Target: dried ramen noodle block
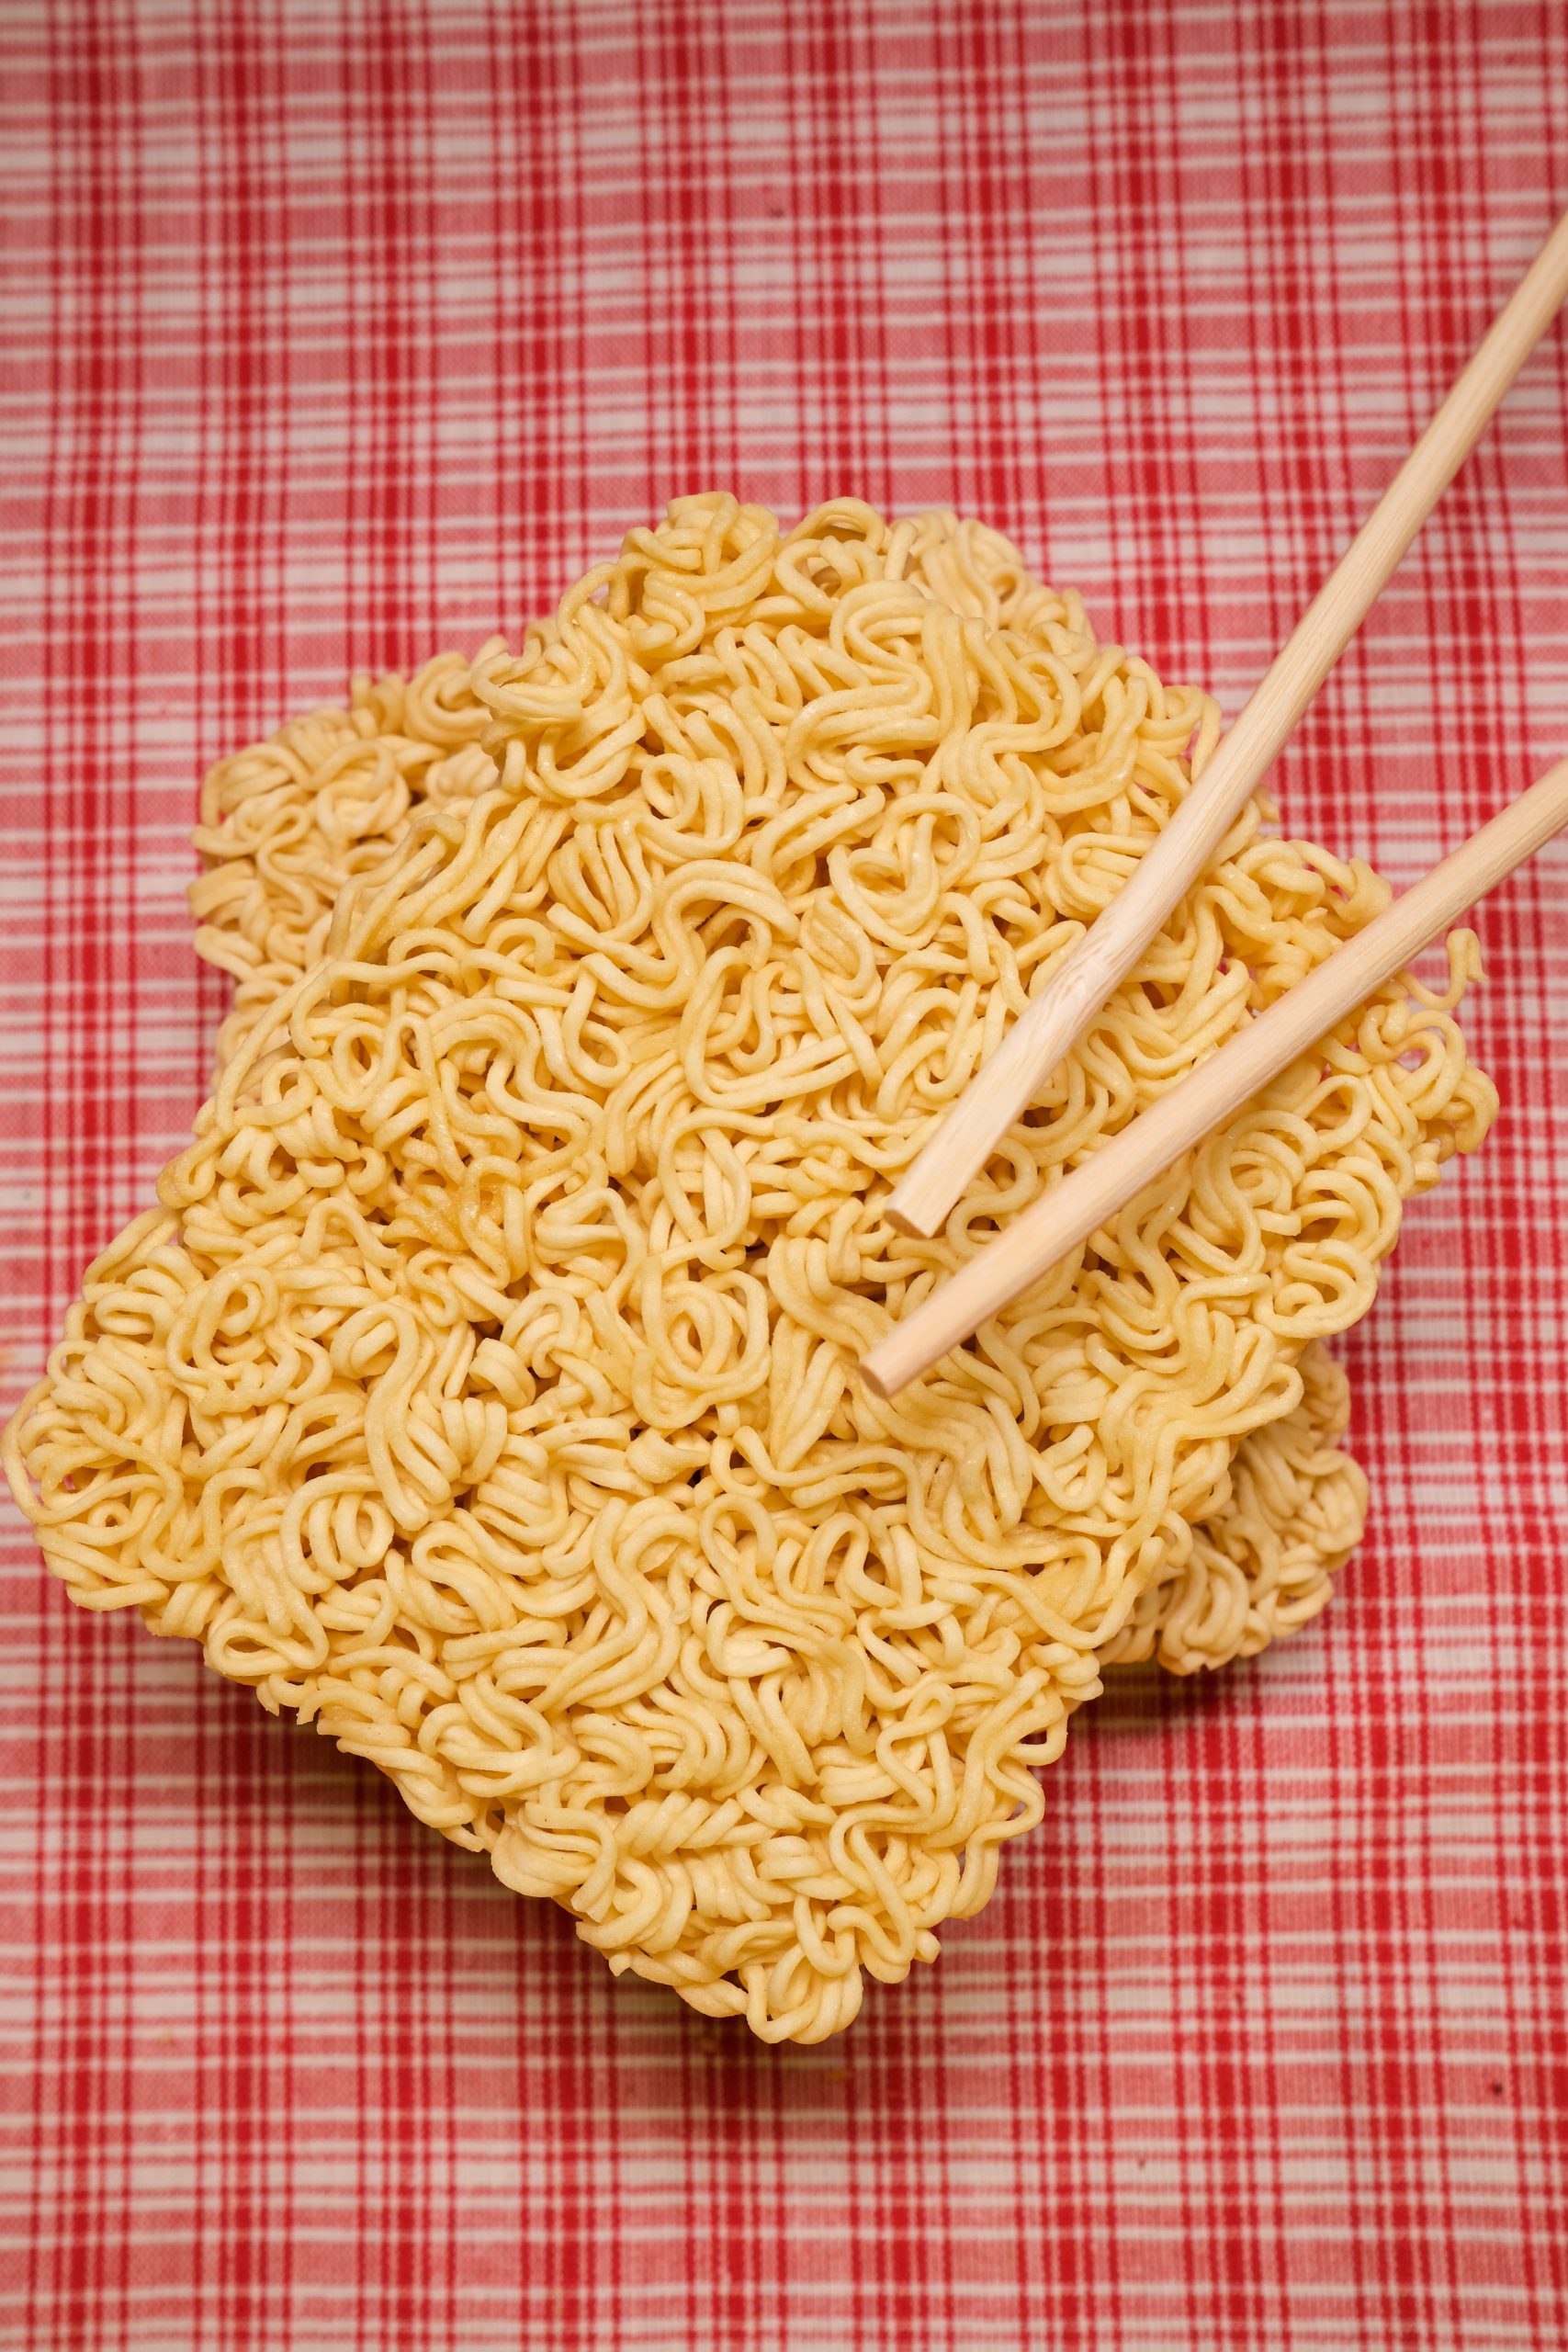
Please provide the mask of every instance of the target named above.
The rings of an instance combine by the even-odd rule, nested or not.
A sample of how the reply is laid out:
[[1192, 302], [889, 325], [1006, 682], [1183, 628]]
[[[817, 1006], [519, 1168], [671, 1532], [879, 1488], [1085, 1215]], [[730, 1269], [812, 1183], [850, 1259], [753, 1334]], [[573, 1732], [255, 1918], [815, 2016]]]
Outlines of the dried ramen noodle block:
[[1264, 836], [1258, 804], [936, 1241], [899, 1237], [882, 1214], [892, 1181], [996, 1039], [1168, 820], [1216, 729], [1213, 705], [1092, 639], [1077, 604], [1034, 583], [996, 534], [939, 514], [897, 526], [840, 501], [784, 535], [764, 512], [716, 496], [678, 502], [525, 638], [371, 690], [216, 772], [206, 813], [202, 947], [240, 980], [213, 1096], [145, 1216], [93, 1267], [48, 1373], [7, 1434], [7, 1462], [53, 1568], [85, 1606], [128, 1606], [392, 1774], [410, 1806], [524, 1892], [552, 1895], [606, 1957], [772, 2039], [821, 2040], [857, 2013], [865, 1973], [893, 1982], [990, 1894], [1000, 1844], [1040, 1818], [1039, 1780], [1107, 1659], [1152, 1653], [1184, 1668], [1261, 1645], [1312, 1612], [1360, 1526], [1359, 1476], [1337, 1453], [1344, 1385], [1315, 1345], [1365, 1312], [1405, 1199], [1483, 1136], [1495, 1103], [1451, 1019], [1474, 949], [1456, 933], [1446, 995], [1396, 982], [1035, 1288], [891, 1405], [854, 1380], [855, 1358], [991, 1233], [1375, 913], [1389, 894], [1368, 867]]

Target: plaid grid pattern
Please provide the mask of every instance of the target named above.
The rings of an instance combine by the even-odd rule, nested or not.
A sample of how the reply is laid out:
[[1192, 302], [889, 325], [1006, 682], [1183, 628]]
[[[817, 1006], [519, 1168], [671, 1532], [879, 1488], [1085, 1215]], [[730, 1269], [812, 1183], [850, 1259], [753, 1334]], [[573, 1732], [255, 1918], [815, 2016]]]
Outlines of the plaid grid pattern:
[[[999, 521], [1050, 579], [1081, 585], [1102, 628], [1237, 703], [1568, 198], [1568, 16], [1557, 1], [807, 0], [6, 0], [0, 10], [4, 698], [0, 1292], [6, 1404], [31, 1380], [85, 1260], [141, 1204], [196, 1106], [223, 987], [192, 961], [183, 896], [198, 772], [368, 668], [513, 629], [674, 491], [728, 483], [790, 514], [845, 487], [895, 511], [941, 500]], [[73, 1612], [6, 1507], [0, 1739], [0, 2346], [174, 2352], [910, 2352], [1560, 2347], [1568, 2337], [1564, 1559], [1568, 1557], [1568, 854], [1559, 843], [1481, 913], [1490, 978], [1468, 1022], [1506, 1106], [1492, 1145], [1416, 1211], [1376, 1313], [1347, 1347], [1375, 1519], [1331, 1616], [1292, 1645], [1197, 1687], [1133, 1674], [1083, 1721], [991, 1908], [839, 2043], [771, 2052], [601, 1967], [552, 1909], [517, 1900], [405, 1814], [388, 1785], [127, 1623]], [[1278, 777], [1289, 826], [1408, 878], [1568, 747], [1568, 333], [1558, 326], [1302, 729]]]

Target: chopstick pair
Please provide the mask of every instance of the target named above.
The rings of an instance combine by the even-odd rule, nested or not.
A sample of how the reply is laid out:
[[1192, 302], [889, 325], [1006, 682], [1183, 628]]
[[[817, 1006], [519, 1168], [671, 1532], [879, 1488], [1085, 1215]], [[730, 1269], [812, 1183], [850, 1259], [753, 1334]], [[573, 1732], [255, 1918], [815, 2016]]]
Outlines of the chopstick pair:
[[1568, 760], [1563, 760], [1437, 866], [1092, 1157], [1036, 1201], [878, 1344], [862, 1363], [862, 1375], [876, 1394], [887, 1398], [926, 1371], [1107, 1222], [1183, 1154], [1253, 1098], [1272, 1078], [1314, 1045], [1568, 822]]
[[[1564, 216], [1218, 748], [1208, 767], [1128, 880], [952, 1108], [894, 1190], [887, 1215], [902, 1232], [931, 1236], [1004, 1135], [1139, 959], [1145, 948], [1204, 868], [1494, 413], [1511, 381], [1568, 295], [1568, 215]], [[862, 1374], [875, 1393], [890, 1396], [1011, 1300], [1364, 998], [1568, 820], [1568, 763], [1560, 765], [1099, 1154], [998, 1237], [863, 1360]]]

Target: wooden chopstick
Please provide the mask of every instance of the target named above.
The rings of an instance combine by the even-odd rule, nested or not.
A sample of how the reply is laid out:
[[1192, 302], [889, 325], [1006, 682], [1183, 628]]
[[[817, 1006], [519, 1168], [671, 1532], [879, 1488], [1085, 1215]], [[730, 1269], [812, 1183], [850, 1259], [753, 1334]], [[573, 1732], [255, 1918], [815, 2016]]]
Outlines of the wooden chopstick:
[[1568, 295], [1568, 219], [1564, 215], [1377, 505], [1216, 750], [1206, 770], [1119, 893], [1029, 1006], [951, 1110], [895, 1188], [886, 1214], [899, 1231], [929, 1237], [1122, 979], [1214, 854], [1246, 800], [1268, 769], [1496, 408], [1509, 384]]
[[1348, 1014], [1518, 865], [1568, 823], [1568, 759], [1554, 765], [1526, 792], [1099, 1151], [1033, 1204], [873, 1349], [861, 1364], [861, 1376], [876, 1396], [888, 1399], [1031, 1286]]

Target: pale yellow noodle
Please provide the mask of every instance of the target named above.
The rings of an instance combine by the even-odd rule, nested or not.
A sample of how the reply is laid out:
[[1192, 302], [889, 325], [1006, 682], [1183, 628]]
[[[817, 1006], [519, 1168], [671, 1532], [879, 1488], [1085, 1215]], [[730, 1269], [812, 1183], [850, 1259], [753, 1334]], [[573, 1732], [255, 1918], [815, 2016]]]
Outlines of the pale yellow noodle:
[[[220, 1035], [219, 1069], [271, 1001], [321, 954], [333, 909], [351, 880], [376, 871], [395, 853], [422, 798], [468, 798], [497, 775], [479, 739], [489, 720], [462, 657], [446, 653], [428, 662], [412, 678], [355, 679], [348, 709], [321, 709], [216, 766], [207, 780], [197, 842], [209, 869], [190, 889], [200, 955], [240, 982], [234, 1006]], [[1334, 1448], [1349, 1418], [1346, 1383], [1314, 1343], [1302, 1358], [1304, 1395], [1289, 1414], [1244, 1434], [1236, 1449], [1232, 1485], [1194, 1535], [1190, 1557], [1142, 1593], [1132, 1616], [1101, 1654], [1103, 1662], [1126, 1663], [1150, 1657], [1178, 1674], [1216, 1667], [1297, 1630], [1327, 1602], [1335, 1572], [1360, 1539], [1366, 1487], [1352, 1460]], [[988, 615], [1018, 626], [1019, 604], [1033, 584], [994, 533], [968, 533], [967, 576], [989, 587]], [[952, 576], [944, 517], [909, 569], [951, 601], [966, 593]], [[1266, 1497], [1269, 1514], [1260, 1520], [1249, 1498]]]
[[[6, 1434], [6, 1462], [52, 1566], [85, 1606], [128, 1606], [389, 1771], [418, 1815], [490, 1858], [507, 1884], [561, 1901], [604, 1955], [771, 2039], [819, 2040], [854, 2017], [865, 1973], [895, 1981], [991, 1892], [999, 1844], [1040, 1817], [1038, 1779], [1108, 1657], [1170, 1640], [1173, 1663], [1259, 1645], [1316, 1604], [1361, 1508], [1356, 1475], [1327, 1455], [1343, 1387], [1308, 1348], [1364, 1313], [1405, 1198], [1483, 1134], [1495, 1103], [1450, 1016], [1474, 950], [1457, 933], [1445, 997], [1395, 983], [1017, 1306], [891, 1406], [860, 1389], [852, 1363], [889, 1319], [1385, 902], [1371, 870], [1262, 835], [1257, 806], [935, 1243], [901, 1239], [882, 1215], [893, 1174], [1179, 802], [1214, 707], [1092, 639], [1078, 604], [1030, 582], [1005, 541], [943, 515], [896, 526], [840, 501], [784, 536], [766, 514], [718, 496], [682, 501], [573, 591], [516, 655], [491, 646], [442, 701], [461, 776], [409, 817], [399, 754], [345, 748], [343, 892], [329, 909], [258, 820], [265, 899], [209, 905], [209, 930], [243, 966], [241, 1011], [214, 1094], [160, 1197], [94, 1267], [45, 1380]], [[390, 869], [370, 845], [410, 819]]]

